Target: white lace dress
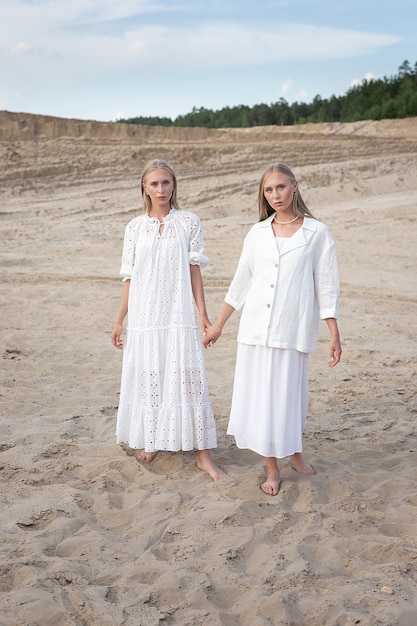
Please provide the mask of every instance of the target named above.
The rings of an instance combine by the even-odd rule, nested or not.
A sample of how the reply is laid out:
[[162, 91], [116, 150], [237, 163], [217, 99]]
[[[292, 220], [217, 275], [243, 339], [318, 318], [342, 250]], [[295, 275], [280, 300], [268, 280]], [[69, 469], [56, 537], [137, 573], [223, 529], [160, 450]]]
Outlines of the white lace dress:
[[158, 450], [172, 451], [215, 448], [217, 444], [215, 423], [209, 399], [200, 331], [193, 297], [189, 264], [205, 266], [209, 260], [203, 254], [203, 239], [200, 219], [190, 212], [173, 208], [165, 219], [163, 231], [159, 232], [159, 221], [146, 215], [135, 218], [126, 226], [120, 275], [131, 280], [128, 307], [128, 320], [124, 347], [120, 398], [117, 418], [116, 435], [118, 443], [127, 443], [132, 448], [152, 452]]

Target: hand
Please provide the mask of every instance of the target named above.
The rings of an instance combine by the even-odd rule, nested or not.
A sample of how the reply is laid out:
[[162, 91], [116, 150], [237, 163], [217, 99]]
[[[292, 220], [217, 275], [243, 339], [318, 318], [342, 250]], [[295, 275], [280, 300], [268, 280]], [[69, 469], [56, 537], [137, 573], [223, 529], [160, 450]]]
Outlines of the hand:
[[328, 367], [333, 367], [339, 363], [341, 358], [342, 350], [340, 340], [339, 338], [335, 339], [331, 339], [330, 342], [330, 359], [328, 363]]
[[204, 334], [204, 338], [203, 343], [204, 347], [207, 348], [214, 344], [221, 335], [221, 329], [220, 329], [215, 325], [213, 325], [208, 328]]
[[116, 324], [112, 332], [111, 336], [111, 340], [114, 347], [118, 349], [123, 349], [123, 342], [121, 337], [123, 330], [123, 329], [122, 325]]
[[207, 332], [211, 327], [212, 326], [210, 321], [207, 316], [203, 316], [201, 317], [200, 318], [200, 322], [201, 330], [204, 336], [205, 336]]

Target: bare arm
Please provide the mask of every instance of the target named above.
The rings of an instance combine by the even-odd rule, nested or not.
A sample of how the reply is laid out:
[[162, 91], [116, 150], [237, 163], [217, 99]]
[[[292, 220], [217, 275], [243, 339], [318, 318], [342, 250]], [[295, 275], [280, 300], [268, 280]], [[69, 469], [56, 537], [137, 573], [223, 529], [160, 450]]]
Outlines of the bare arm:
[[328, 363], [329, 367], [333, 367], [338, 364], [341, 358], [342, 351], [339, 332], [337, 321], [335, 318], [326, 318], [326, 322], [330, 332], [330, 359]]
[[214, 324], [207, 330], [203, 343], [205, 348], [209, 347], [216, 342], [219, 337], [221, 336], [224, 325], [231, 316], [235, 310], [230, 304], [224, 303], [223, 307], [218, 318]]
[[128, 311], [128, 301], [130, 286], [130, 280], [126, 280], [123, 285], [123, 287], [120, 305], [117, 316], [116, 321], [111, 337], [113, 346], [118, 349], [123, 349], [123, 343], [121, 337], [123, 330], [123, 323]]
[[195, 302], [199, 313], [200, 321], [201, 328], [203, 333], [206, 333], [210, 325], [206, 308], [204, 292], [203, 283], [200, 266], [196, 265], [190, 265], [190, 269], [192, 289]]

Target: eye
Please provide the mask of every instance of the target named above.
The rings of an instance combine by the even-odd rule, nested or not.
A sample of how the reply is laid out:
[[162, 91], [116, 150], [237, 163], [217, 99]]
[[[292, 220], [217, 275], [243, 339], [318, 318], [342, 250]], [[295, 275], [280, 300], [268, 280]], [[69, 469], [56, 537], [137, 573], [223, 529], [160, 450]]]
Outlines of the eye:
[[267, 188], [265, 188], [264, 192], [267, 193], [271, 193], [272, 189], [269, 187]]

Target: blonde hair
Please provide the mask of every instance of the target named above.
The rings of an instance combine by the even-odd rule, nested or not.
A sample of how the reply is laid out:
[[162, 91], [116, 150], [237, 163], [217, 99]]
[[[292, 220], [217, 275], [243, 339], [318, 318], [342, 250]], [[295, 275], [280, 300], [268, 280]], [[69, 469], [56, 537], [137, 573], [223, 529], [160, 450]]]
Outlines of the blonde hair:
[[177, 182], [175, 174], [172, 168], [168, 163], [168, 162], [162, 159], [154, 159], [147, 164], [144, 168], [142, 172], [141, 179], [141, 191], [143, 200], [143, 204], [145, 212], [149, 213], [151, 206], [151, 201], [144, 188], [144, 184], [149, 173], [154, 170], [160, 168], [165, 169], [169, 173], [173, 180], [174, 186], [172, 194], [170, 201], [172, 207], [178, 209], [182, 208], [178, 205], [177, 196]]
[[[264, 195], [264, 185], [265, 179], [271, 172], [278, 172], [284, 175], [289, 179], [291, 183], [297, 182], [295, 176], [290, 168], [285, 163], [275, 162], [266, 167], [262, 174], [259, 186], [258, 197], [259, 221], [263, 221], [276, 212], [274, 210], [269, 204]], [[307, 216], [316, 219], [310, 211], [304, 201], [298, 187], [297, 188], [294, 193], [293, 200], [293, 209], [296, 215]]]

